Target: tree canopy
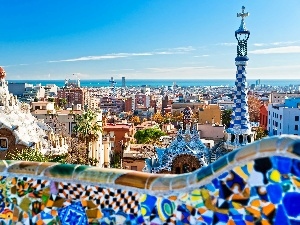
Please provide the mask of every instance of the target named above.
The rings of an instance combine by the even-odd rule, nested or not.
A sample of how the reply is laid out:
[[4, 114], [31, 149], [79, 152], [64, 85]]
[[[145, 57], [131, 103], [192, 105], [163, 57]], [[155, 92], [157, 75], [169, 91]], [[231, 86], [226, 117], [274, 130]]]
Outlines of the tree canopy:
[[263, 129], [262, 127], [258, 127], [256, 131], [256, 135], [255, 140], [258, 140], [268, 136], [268, 131]]
[[149, 144], [154, 143], [158, 141], [160, 137], [166, 135], [166, 133], [157, 128], [149, 128], [141, 130], [140, 130], [135, 133], [134, 137], [136, 140], [138, 145], [139, 144]]
[[222, 119], [222, 123], [228, 128], [230, 127], [231, 117], [233, 110], [231, 109], [227, 109], [222, 112], [222, 117], [221, 115]]
[[261, 100], [260, 100], [256, 97], [252, 95], [249, 95], [248, 98], [248, 104], [249, 114], [249, 118], [251, 122], [258, 122], [260, 118], [260, 108], [262, 104]]

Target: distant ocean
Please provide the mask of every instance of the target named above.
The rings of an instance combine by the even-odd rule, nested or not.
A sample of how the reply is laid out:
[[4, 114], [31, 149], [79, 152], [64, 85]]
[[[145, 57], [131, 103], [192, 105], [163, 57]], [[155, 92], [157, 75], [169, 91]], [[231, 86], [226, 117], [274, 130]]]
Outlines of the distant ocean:
[[[204, 86], [228, 86], [230, 87], [236, 85], [234, 84], [235, 80], [233, 79], [185, 79], [187, 80], [179, 79], [155, 79], [151, 80], [141, 79], [126, 79], [125, 83], [127, 87], [136, 87], [144, 85], [147, 85], [151, 87], [155, 87], [170, 86], [174, 84], [174, 83], [179, 86], [183, 87]], [[295, 80], [289, 79], [273, 79], [275, 80], [267, 79], [260, 79], [260, 84], [262, 85], [279, 86], [300, 85], [300, 79]], [[43, 86], [49, 84], [55, 84], [59, 87], [64, 86], [64, 80], [8, 80], [8, 82], [17, 83], [27, 83], [35, 85], [40, 84]], [[101, 79], [97, 80], [96, 79], [92, 80], [80, 80], [81, 87], [106, 87], [110, 86], [109, 79]], [[122, 87], [122, 81], [117, 79], [114, 81], [116, 82], [115, 87]], [[247, 80], [249, 85], [254, 84], [258, 81], [257, 79]]]

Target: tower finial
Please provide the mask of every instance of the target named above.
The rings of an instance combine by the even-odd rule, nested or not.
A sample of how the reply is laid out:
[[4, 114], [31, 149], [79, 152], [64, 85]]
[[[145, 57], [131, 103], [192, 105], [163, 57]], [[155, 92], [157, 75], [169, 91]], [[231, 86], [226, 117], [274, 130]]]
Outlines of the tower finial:
[[242, 18], [240, 26], [238, 30], [239, 31], [247, 31], [246, 26], [244, 20], [244, 18], [250, 15], [247, 11], [247, 13], [245, 13], [245, 8], [246, 7], [242, 6], [242, 11], [241, 13], [237, 13], [237, 17], [241, 17]]
[[250, 15], [247, 11], [247, 13], [245, 13], [245, 8], [246, 7], [242, 6], [242, 13], [237, 13], [237, 17], [242, 17], [242, 20], [244, 20], [244, 18]]

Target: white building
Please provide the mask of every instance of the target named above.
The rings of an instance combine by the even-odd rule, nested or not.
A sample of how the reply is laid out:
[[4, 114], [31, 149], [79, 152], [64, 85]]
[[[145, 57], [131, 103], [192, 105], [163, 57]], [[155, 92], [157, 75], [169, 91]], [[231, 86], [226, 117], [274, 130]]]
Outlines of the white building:
[[288, 134], [300, 135], [300, 97], [296, 98], [287, 98], [283, 104], [278, 103], [270, 104], [268, 106], [268, 128], [269, 136], [275, 135]]

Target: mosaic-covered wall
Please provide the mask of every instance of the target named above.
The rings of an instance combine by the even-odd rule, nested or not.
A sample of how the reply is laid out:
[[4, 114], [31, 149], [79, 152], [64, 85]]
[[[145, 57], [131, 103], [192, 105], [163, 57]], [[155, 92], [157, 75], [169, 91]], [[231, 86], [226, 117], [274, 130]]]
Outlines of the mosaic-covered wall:
[[178, 175], [161, 175], [114, 169], [101, 169], [93, 167], [45, 163], [5, 161], [0, 161], [0, 224], [35, 224], [39, 225], [48, 224], [120, 224], [233, 224], [300, 224], [300, 139], [293, 136], [281, 136], [267, 139], [248, 145], [241, 149], [228, 154], [209, 166], [187, 174]]

